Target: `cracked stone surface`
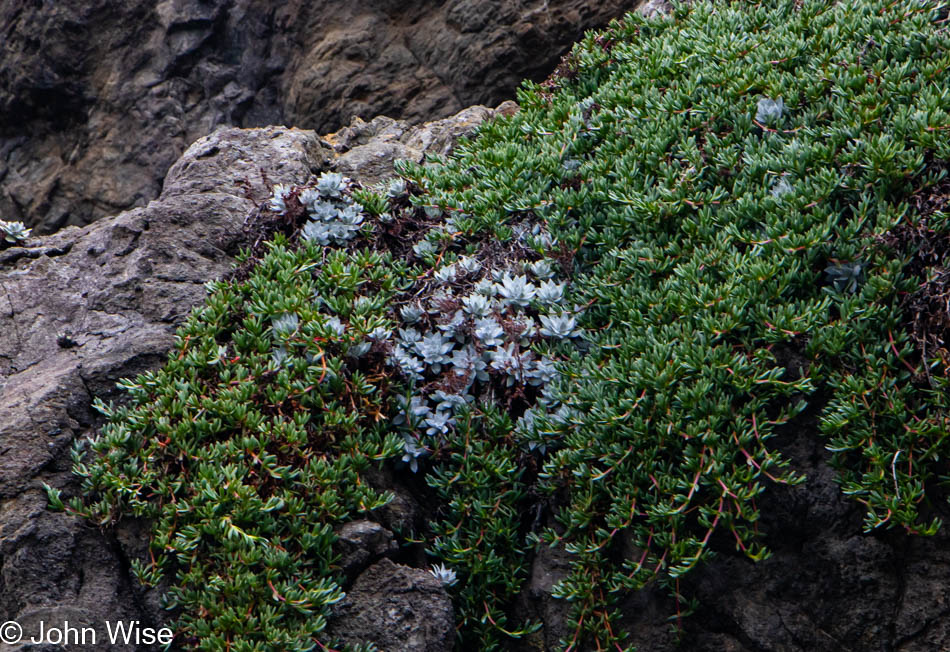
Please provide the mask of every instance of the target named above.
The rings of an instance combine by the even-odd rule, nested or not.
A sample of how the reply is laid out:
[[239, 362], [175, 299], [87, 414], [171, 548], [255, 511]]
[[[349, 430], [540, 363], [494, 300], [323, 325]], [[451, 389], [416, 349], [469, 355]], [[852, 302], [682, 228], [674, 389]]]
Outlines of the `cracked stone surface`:
[[325, 132], [340, 128], [355, 116], [367, 119], [380, 114], [415, 123], [447, 116], [475, 103], [494, 105], [512, 96], [522, 78], [541, 79], [554, 68], [559, 57], [585, 32], [635, 7], [639, 0], [429, 0], [349, 2], [330, 0], [70, 0], [66, 2], [0, 1], [0, 215], [48, 233], [67, 225], [80, 225], [145, 204], [159, 195], [166, 172], [190, 143], [222, 125], [253, 127], [281, 124]]

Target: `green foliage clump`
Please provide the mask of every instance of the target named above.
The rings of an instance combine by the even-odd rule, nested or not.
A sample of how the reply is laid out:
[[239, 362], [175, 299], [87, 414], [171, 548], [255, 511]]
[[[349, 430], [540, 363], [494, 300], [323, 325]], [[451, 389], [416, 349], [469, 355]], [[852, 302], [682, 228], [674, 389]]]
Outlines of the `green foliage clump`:
[[[908, 256], [879, 245], [877, 237], [904, 222], [920, 221], [911, 200], [935, 187], [946, 175], [950, 99], [943, 80], [950, 60], [940, 6], [915, 2], [697, 4], [665, 19], [628, 18], [578, 44], [553, 80], [524, 88], [518, 116], [490, 124], [442, 164], [402, 169], [441, 203], [474, 216], [473, 232], [510, 238], [511, 225], [526, 218], [542, 220], [573, 263], [572, 302], [590, 306], [581, 320], [591, 339], [590, 353], [558, 366], [563, 376], [552, 399], [569, 409], [567, 417], [538, 416], [535, 428], [560, 438], [559, 448], [545, 460], [539, 487], [570, 495], [556, 523], [536, 538], [574, 554], [573, 570], [555, 594], [574, 603], [574, 637], [566, 646], [617, 645], [609, 607], [624, 592], [657, 580], [676, 589], [679, 577], [710, 556], [710, 542], [717, 532], [727, 532], [736, 547], [755, 559], [767, 555], [757, 531], [757, 498], [771, 482], [802, 482], [768, 441], [807, 407], [817, 410], [844, 490], [867, 506], [866, 527], [899, 526], [930, 534], [940, 525], [928, 507], [926, 487], [947, 482], [947, 376], [943, 362], [915, 357], [902, 301], [921, 281], [905, 271]], [[927, 216], [932, 231], [947, 233], [945, 214]]]
[[[570, 573], [553, 592], [573, 606], [567, 649], [623, 649], [615, 603], [627, 593], [657, 581], [680, 599], [679, 579], [718, 550], [733, 548], [756, 560], [765, 557], [756, 502], [771, 483], [803, 483], [773, 444], [777, 435], [800, 436], [803, 411], [817, 415], [843, 490], [866, 506], [866, 528], [895, 527], [930, 535], [941, 525], [931, 508], [948, 479], [948, 355], [919, 327], [910, 308], [935, 295], [935, 279], [901, 229], [944, 242], [950, 234], [945, 212], [920, 212], [927, 194], [945, 182], [950, 150], [950, 96], [943, 85], [950, 62], [942, 7], [917, 1], [696, 3], [664, 18], [628, 17], [583, 40], [545, 84], [525, 84], [517, 115], [487, 123], [448, 159], [400, 166], [401, 177], [378, 194], [326, 175], [313, 190], [279, 188], [271, 202], [273, 211], [311, 215], [288, 239], [278, 238], [245, 280], [214, 284], [207, 304], [191, 316], [165, 369], [126, 383], [132, 406], [113, 409], [90, 462], [76, 455], [87, 496], [67, 507], [104, 524], [129, 513], [155, 519], [154, 562], [137, 567], [142, 580], [153, 583], [175, 569], [171, 603], [181, 608], [181, 639], [203, 649], [301, 649], [318, 644], [329, 606], [341, 596], [331, 554], [332, 525], [386, 502], [360, 478], [369, 464], [386, 463], [423, 473], [433, 499], [433, 526], [416, 536], [439, 563], [434, 570], [456, 600], [461, 649], [496, 649], [536, 628], [511, 616], [536, 545], [561, 546], [572, 558]], [[543, 505], [553, 506], [556, 518], [541, 528]]]
[[379, 417], [387, 399], [387, 379], [367, 362], [362, 369], [347, 362], [346, 353], [373, 329], [386, 324], [383, 308], [399, 288], [406, 267], [371, 250], [351, 255], [309, 243], [294, 249], [279, 235], [245, 282], [212, 282], [206, 306], [194, 311], [180, 330], [177, 344], [163, 370], [121, 383], [130, 395], [132, 405], [114, 408], [98, 404], [110, 421], [91, 445], [94, 458], [88, 462], [80, 446], [74, 451], [75, 471], [82, 479], [86, 500], [74, 499], [65, 507], [104, 526], [130, 514], [154, 521], [150, 563], [137, 562], [134, 569], [141, 582], [154, 586], [171, 573], [168, 608], [180, 608], [179, 643], [200, 649], [269, 650], [310, 649], [325, 626], [328, 608], [344, 596], [332, 568], [333, 525], [386, 504], [390, 497], [372, 490], [361, 477], [372, 461], [390, 458], [401, 449], [401, 440]]

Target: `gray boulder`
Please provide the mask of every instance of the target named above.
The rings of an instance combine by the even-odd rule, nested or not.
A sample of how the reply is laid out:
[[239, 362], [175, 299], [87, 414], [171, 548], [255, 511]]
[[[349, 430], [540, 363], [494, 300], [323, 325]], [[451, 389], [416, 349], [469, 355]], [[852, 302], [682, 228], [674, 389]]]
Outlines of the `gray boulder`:
[[387, 559], [383, 559], [362, 573], [348, 592], [346, 597], [336, 608], [335, 613], [329, 624], [329, 632], [347, 644], [374, 643], [379, 649], [389, 652], [448, 652], [453, 649], [455, 637], [454, 613], [450, 597], [439, 580], [426, 571], [399, 565]]

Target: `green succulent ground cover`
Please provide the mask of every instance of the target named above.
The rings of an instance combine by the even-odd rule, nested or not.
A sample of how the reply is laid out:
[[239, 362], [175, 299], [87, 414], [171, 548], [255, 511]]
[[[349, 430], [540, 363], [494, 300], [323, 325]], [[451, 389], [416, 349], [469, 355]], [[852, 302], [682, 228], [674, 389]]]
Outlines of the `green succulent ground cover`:
[[[331, 550], [333, 525], [373, 510], [389, 498], [364, 482], [369, 465], [394, 465], [407, 476], [423, 475], [436, 505], [430, 530], [403, 534], [456, 574], [446, 582], [456, 604], [461, 649], [502, 649], [536, 626], [511, 615], [536, 546], [562, 546], [571, 554], [571, 573], [553, 592], [573, 606], [567, 649], [624, 649], [614, 604], [626, 593], [657, 582], [681, 599], [678, 579], [711, 556], [711, 541], [725, 541], [754, 559], [765, 557], [755, 500], [774, 483], [806, 483], [770, 444], [777, 433], [810, 436], [796, 419], [805, 409], [816, 413], [843, 491], [866, 507], [865, 529], [896, 527], [927, 535], [941, 526], [933, 507], [947, 498], [948, 366], [941, 336], [950, 322], [942, 261], [950, 240], [943, 203], [950, 138], [946, 8], [936, 3], [856, 0], [844, 2], [697, 3], [663, 19], [628, 18], [581, 41], [546, 84], [525, 84], [519, 114], [486, 124], [449, 159], [399, 168], [406, 185], [354, 193], [368, 219], [350, 213], [338, 231], [330, 208], [310, 208], [318, 225], [302, 228], [303, 190], [285, 191], [276, 205], [291, 225], [235, 279], [210, 284], [208, 303], [190, 316], [164, 369], [127, 382], [129, 405], [109, 408], [110, 423], [76, 467], [87, 494], [66, 504], [51, 490], [51, 502], [106, 525], [130, 513], [154, 519], [151, 559], [135, 567], [144, 583], [171, 580], [170, 603], [180, 609], [178, 644], [213, 650], [324, 649], [326, 615], [343, 593]], [[501, 335], [474, 320], [473, 296], [484, 290]], [[407, 321], [439, 336], [417, 346], [400, 329]], [[550, 527], [534, 526], [541, 503], [555, 510]], [[298, 236], [301, 231], [338, 241], [328, 246]], [[465, 375], [455, 353], [476, 353]]]

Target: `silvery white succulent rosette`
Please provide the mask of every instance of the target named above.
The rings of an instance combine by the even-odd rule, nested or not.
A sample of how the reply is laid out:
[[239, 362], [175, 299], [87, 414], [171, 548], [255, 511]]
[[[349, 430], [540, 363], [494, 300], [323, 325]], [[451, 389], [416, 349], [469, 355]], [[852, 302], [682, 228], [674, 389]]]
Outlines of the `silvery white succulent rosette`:
[[[451, 216], [423, 234], [412, 246], [412, 255], [421, 262], [433, 264], [432, 272], [410, 291], [411, 298], [392, 311], [396, 329], [377, 328], [347, 352], [357, 360], [374, 349], [387, 351], [386, 363], [409, 382], [410, 393], [399, 397], [399, 410], [392, 423], [403, 432], [405, 443], [401, 462], [415, 473], [455, 424], [460, 411], [482, 399], [500, 403], [504, 394], [531, 395], [530, 405], [517, 420], [516, 433], [528, 450], [544, 454], [553, 441], [553, 434], [540, 434], [534, 423], [540, 415], [553, 423], [569, 417], [549, 391], [559, 377], [552, 349], [565, 345], [584, 348], [583, 332], [576, 323], [580, 307], [566, 305], [568, 282], [558, 278], [556, 261], [545, 255], [534, 261], [516, 257], [490, 269], [473, 255], [462, 256], [447, 264], [438, 264], [439, 241], [456, 228]], [[352, 181], [336, 173], [324, 173], [312, 187], [275, 186], [269, 205], [271, 211], [285, 213], [287, 199], [294, 192], [310, 218], [301, 228], [300, 238], [328, 246], [346, 246], [361, 233], [372, 233], [374, 219], [386, 224], [395, 218], [387, 212], [373, 218], [351, 196]], [[558, 243], [543, 228], [523, 226], [515, 230], [515, 249], [522, 252], [552, 251]], [[297, 328], [296, 315], [281, 315], [272, 324], [275, 333], [292, 332]], [[390, 200], [406, 196], [406, 181], [397, 177], [383, 191]], [[427, 218], [436, 219], [444, 214], [440, 207], [424, 206]], [[336, 317], [327, 318], [341, 336], [348, 327]], [[287, 352], [278, 346], [273, 353], [276, 365], [286, 358]]]

